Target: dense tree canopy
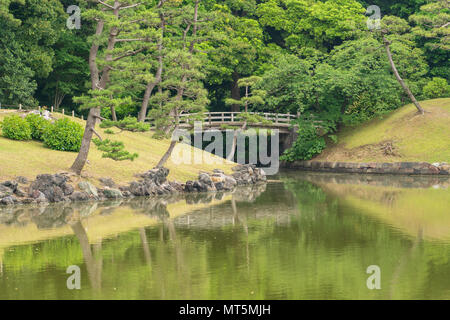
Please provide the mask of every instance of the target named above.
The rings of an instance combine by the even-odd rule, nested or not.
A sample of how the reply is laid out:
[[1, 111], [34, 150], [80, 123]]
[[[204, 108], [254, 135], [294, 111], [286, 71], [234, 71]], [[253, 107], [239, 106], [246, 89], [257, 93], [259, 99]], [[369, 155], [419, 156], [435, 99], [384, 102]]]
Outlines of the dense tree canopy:
[[[401, 0], [397, 1], [329, 0], [162, 0], [134, 1], [2, 0], [0, 6], [0, 102], [4, 105], [50, 105], [75, 110], [86, 115], [91, 108], [100, 108], [101, 116], [114, 119], [138, 115], [141, 122], [150, 114], [162, 124], [183, 110], [249, 110], [300, 113], [306, 118], [321, 118], [335, 128], [343, 124], [357, 124], [395, 109], [408, 102], [408, 96], [396, 80], [400, 77], [418, 99], [448, 97], [450, 49], [449, 45], [450, 15], [449, 2], [445, 0]], [[366, 10], [369, 5], [379, 5], [384, 27], [390, 26], [383, 36], [376, 30], [368, 30]], [[66, 11], [71, 4], [79, 5], [82, 14], [81, 29], [70, 29], [65, 25], [70, 14]], [[92, 81], [93, 62], [98, 73], [99, 88]], [[89, 54], [98, 45], [95, 61], [89, 61]], [[388, 60], [384, 46], [388, 42], [392, 60]], [[398, 77], [393, 75], [392, 62], [397, 67]], [[103, 21], [102, 32], [98, 33], [98, 21]], [[115, 5], [120, 5], [119, 13], [114, 14]], [[251, 85], [244, 85], [247, 79], [252, 79]], [[195, 14], [198, 20], [192, 23]]]

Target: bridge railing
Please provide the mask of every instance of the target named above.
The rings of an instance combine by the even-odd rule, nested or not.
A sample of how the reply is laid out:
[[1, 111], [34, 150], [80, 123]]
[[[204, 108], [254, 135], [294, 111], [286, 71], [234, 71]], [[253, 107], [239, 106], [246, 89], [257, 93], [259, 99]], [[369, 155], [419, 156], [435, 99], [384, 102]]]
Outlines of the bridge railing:
[[[211, 125], [216, 124], [243, 122], [242, 121], [239, 116], [243, 112], [205, 112], [203, 122]], [[249, 114], [262, 116], [266, 120], [272, 121], [275, 124], [289, 124], [290, 122], [298, 117], [298, 115], [291, 114], [289, 113], [285, 114], [277, 113], [267, 113], [249, 112]], [[180, 114], [180, 123], [188, 123], [191, 114]]]

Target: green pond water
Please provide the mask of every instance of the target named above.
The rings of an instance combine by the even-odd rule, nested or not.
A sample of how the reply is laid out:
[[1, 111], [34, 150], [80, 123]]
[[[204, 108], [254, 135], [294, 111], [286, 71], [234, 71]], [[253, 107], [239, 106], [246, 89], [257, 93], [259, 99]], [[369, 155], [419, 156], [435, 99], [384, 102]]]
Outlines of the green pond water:
[[[231, 194], [210, 194], [97, 203], [62, 204], [39, 207], [0, 208], [0, 299], [450, 299], [450, 178], [439, 177], [373, 176], [283, 172], [265, 185], [242, 188]], [[366, 283], [369, 276], [366, 269], [372, 265], [380, 266], [381, 289], [369, 290]], [[81, 289], [68, 290], [67, 279], [72, 275], [65, 272], [69, 266], [79, 266]]]

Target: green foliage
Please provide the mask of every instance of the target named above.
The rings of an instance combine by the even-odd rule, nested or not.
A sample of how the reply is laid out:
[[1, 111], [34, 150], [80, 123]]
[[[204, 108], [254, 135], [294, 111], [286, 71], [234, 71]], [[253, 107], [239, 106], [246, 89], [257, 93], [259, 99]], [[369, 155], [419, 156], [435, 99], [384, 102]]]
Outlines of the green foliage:
[[21, 103], [28, 106], [36, 106], [37, 102], [33, 95], [37, 87], [36, 78], [46, 78], [52, 69], [54, 54], [53, 45], [57, 40], [61, 30], [65, 27], [65, 14], [60, 0], [50, 0], [46, 1], [32, 0], [15, 1], [5, 0], [1, 2], [0, 21], [0, 75], [0, 101], [4, 104], [17, 104]]
[[96, 138], [92, 140], [99, 150], [103, 151], [102, 158], [109, 158], [118, 161], [130, 160], [134, 161], [138, 156], [137, 152], [132, 154], [124, 149], [125, 149], [124, 143], [119, 141], [112, 141], [108, 139], [102, 140]]
[[260, 123], [264, 125], [268, 125], [272, 123], [272, 121], [265, 119], [264, 115], [245, 113], [245, 112], [239, 114], [238, 119], [241, 121], [245, 121], [248, 123]]
[[69, 151], [78, 152], [80, 149], [84, 131], [83, 127], [81, 125], [66, 118], [57, 120], [44, 131], [43, 137], [44, 145], [49, 148], [54, 150], [65, 151]]
[[440, 98], [449, 97], [450, 95], [450, 86], [447, 81], [447, 80], [442, 78], [436, 77], [434, 77], [433, 80], [429, 81], [423, 90], [424, 96], [425, 96], [430, 99], [436, 98]]
[[313, 122], [300, 121], [299, 123], [298, 138], [294, 143], [293, 147], [285, 151], [285, 152], [280, 158], [281, 160], [290, 162], [298, 160], [310, 160], [315, 156], [319, 154], [325, 149], [326, 145], [325, 140], [323, 136], [319, 136], [318, 131], [316, 127]]
[[124, 119], [117, 121], [108, 120], [104, 120], [98, 125], [102, 128], [109, 128], [116, 127], [120, 129], [135, 132], [145, 132], [150, 130], [150, 125], [147, 123], [138, 122], [136, 117], [125, 117]]
[[30, 125], [26, 120], [21, 117], [17, 115], [13, 115], [4, 118], [3, 122], [1, 122], [2, 133], [4, 137], [15, 140], [32, 140], [32, 131]]
[[110, 129], [106, 129], [105, 131], [104, 129], [104, 133], [112, 135], [112, 134], [116, 134], [115, 133], [114, 131]]
[[36, 140], [43, 140], [43, 137], [44, 133], [48, 128], [51, 124], [50, 122], [42, 117], [38, 114], [30, 114], [25, 117], [25, 119], [30, 125], [30, 126], [32, 133], [32, 138]]

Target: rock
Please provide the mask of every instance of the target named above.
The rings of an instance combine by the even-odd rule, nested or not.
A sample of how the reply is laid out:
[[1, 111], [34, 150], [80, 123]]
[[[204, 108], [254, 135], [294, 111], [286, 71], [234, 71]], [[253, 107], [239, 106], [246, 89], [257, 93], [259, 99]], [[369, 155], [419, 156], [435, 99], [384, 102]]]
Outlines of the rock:
[[97, 188], [92, 184], [87, 181], [83, 181], [79, 183], [78, 182], [78, 187], [83, 191], [87, 193], [90, 196], [95, 197], [93, 198], [98, 198], [98, 195]]
[[45, 194], [39, 191], [37, 191], [38, 193], [37, 197], [33, 198], [35, 199], [37, 203], [44, 203], [48, 202], [48, 200], [45, 195]]
[[158, 185], [160, 185], [166, 182], [167, 177], [169, 173], [169, 169], [162, 167], [164, 168], [155, 168], [148, 171], [139, 176], [145, 180], [149, 180], [153, 182]]
[[441, 164], [439, 167], [439, 174], [444, 175], [450, 175], [450, 165], [446, 164]]
[[16, 181], [20, 184], [28, 184], [28, 180], [27, 178], [22, 176], [18, 176], [17, 178], [16, 176]]
[[17, 189], [18, 185], [18, 182], [13, 180], [11, 181], [6, 181], [2, 183], [3, 186], [8, 188], [12, 190], [13, 192]]
[[215, 185], [214, 185], [213, 181], [209, 175], [210, 174], [204, 173], [206, 172], [201, 172], [199, 175], [199, 183], [203, 189], [206, 189], [206, 191], [216, 191]]
[[102, 190], [102, 191], [105, 197], [109, 199], [114, 199], [123, 198], [123, 195], [121, 191], [117, 189], [110, 188], [106, 188]]
[[65, 196], [63, 189], [67, 189], [66, 182], [68, 179], [68, 177], [64, 175], [60, 174], [56, 174], [52, 175], [48, 174], [43, 174], [37, 176], [36, 180], [31, 183], [29, 190], [30, 197], [36, 190], [41, 192], [45, 195], [46, 199], [50, 202], [60, 202], [65, 200], [64, 196]]
[[71, 195], [74, 191], [74, 190], [73, 186], [67, 183], [63, 185], [62, 189], [65, 196], [67, 196]]
[[12, 205], [16, 202], [14, 197], [12, 196], [7, 196], [0, 200], [0, 203], [4, 205]]
[[90, 200], [90, 197], [88, 193], [84, 192], [75, 191], [70, 195], [69, 199], [73, 201], [85, 201]]
[[14, 191], [15, 195], [17, 195], [19, 197], [24, 197], [26, 196], [26, 192], [21, 189], [22, 188], [18, 188]]
[[224, 183], [222, 182], [216, 182], [215, 185], [215, 187], [217, 191], [221, 191], [224, 190]]
[[2, 198], [13, 194], [13, 190], [1, 184], [0, 185], [0, 198]]
[[192, 181], [187, 181], [185, 185], [184, 191], [185, 190], [187, 192], [194, 192], [197, 190], [194, 187], [194, 182]]
[[123, 198], [124, 197], [126, 198], [133, 197], [132, 193], [128, 191], [122, 191]]
[[110, 188], [114, 188], [116, 185], [114, 181], [110, 178], [100, 178], [99, 180], [102, 185]]
[[226, 190], [232, 190], [236, 187], [237, 183], [237, 182], [234, 178], [229, 176], [225, 176], [224, 182], [223, 185], [223, 189]]

